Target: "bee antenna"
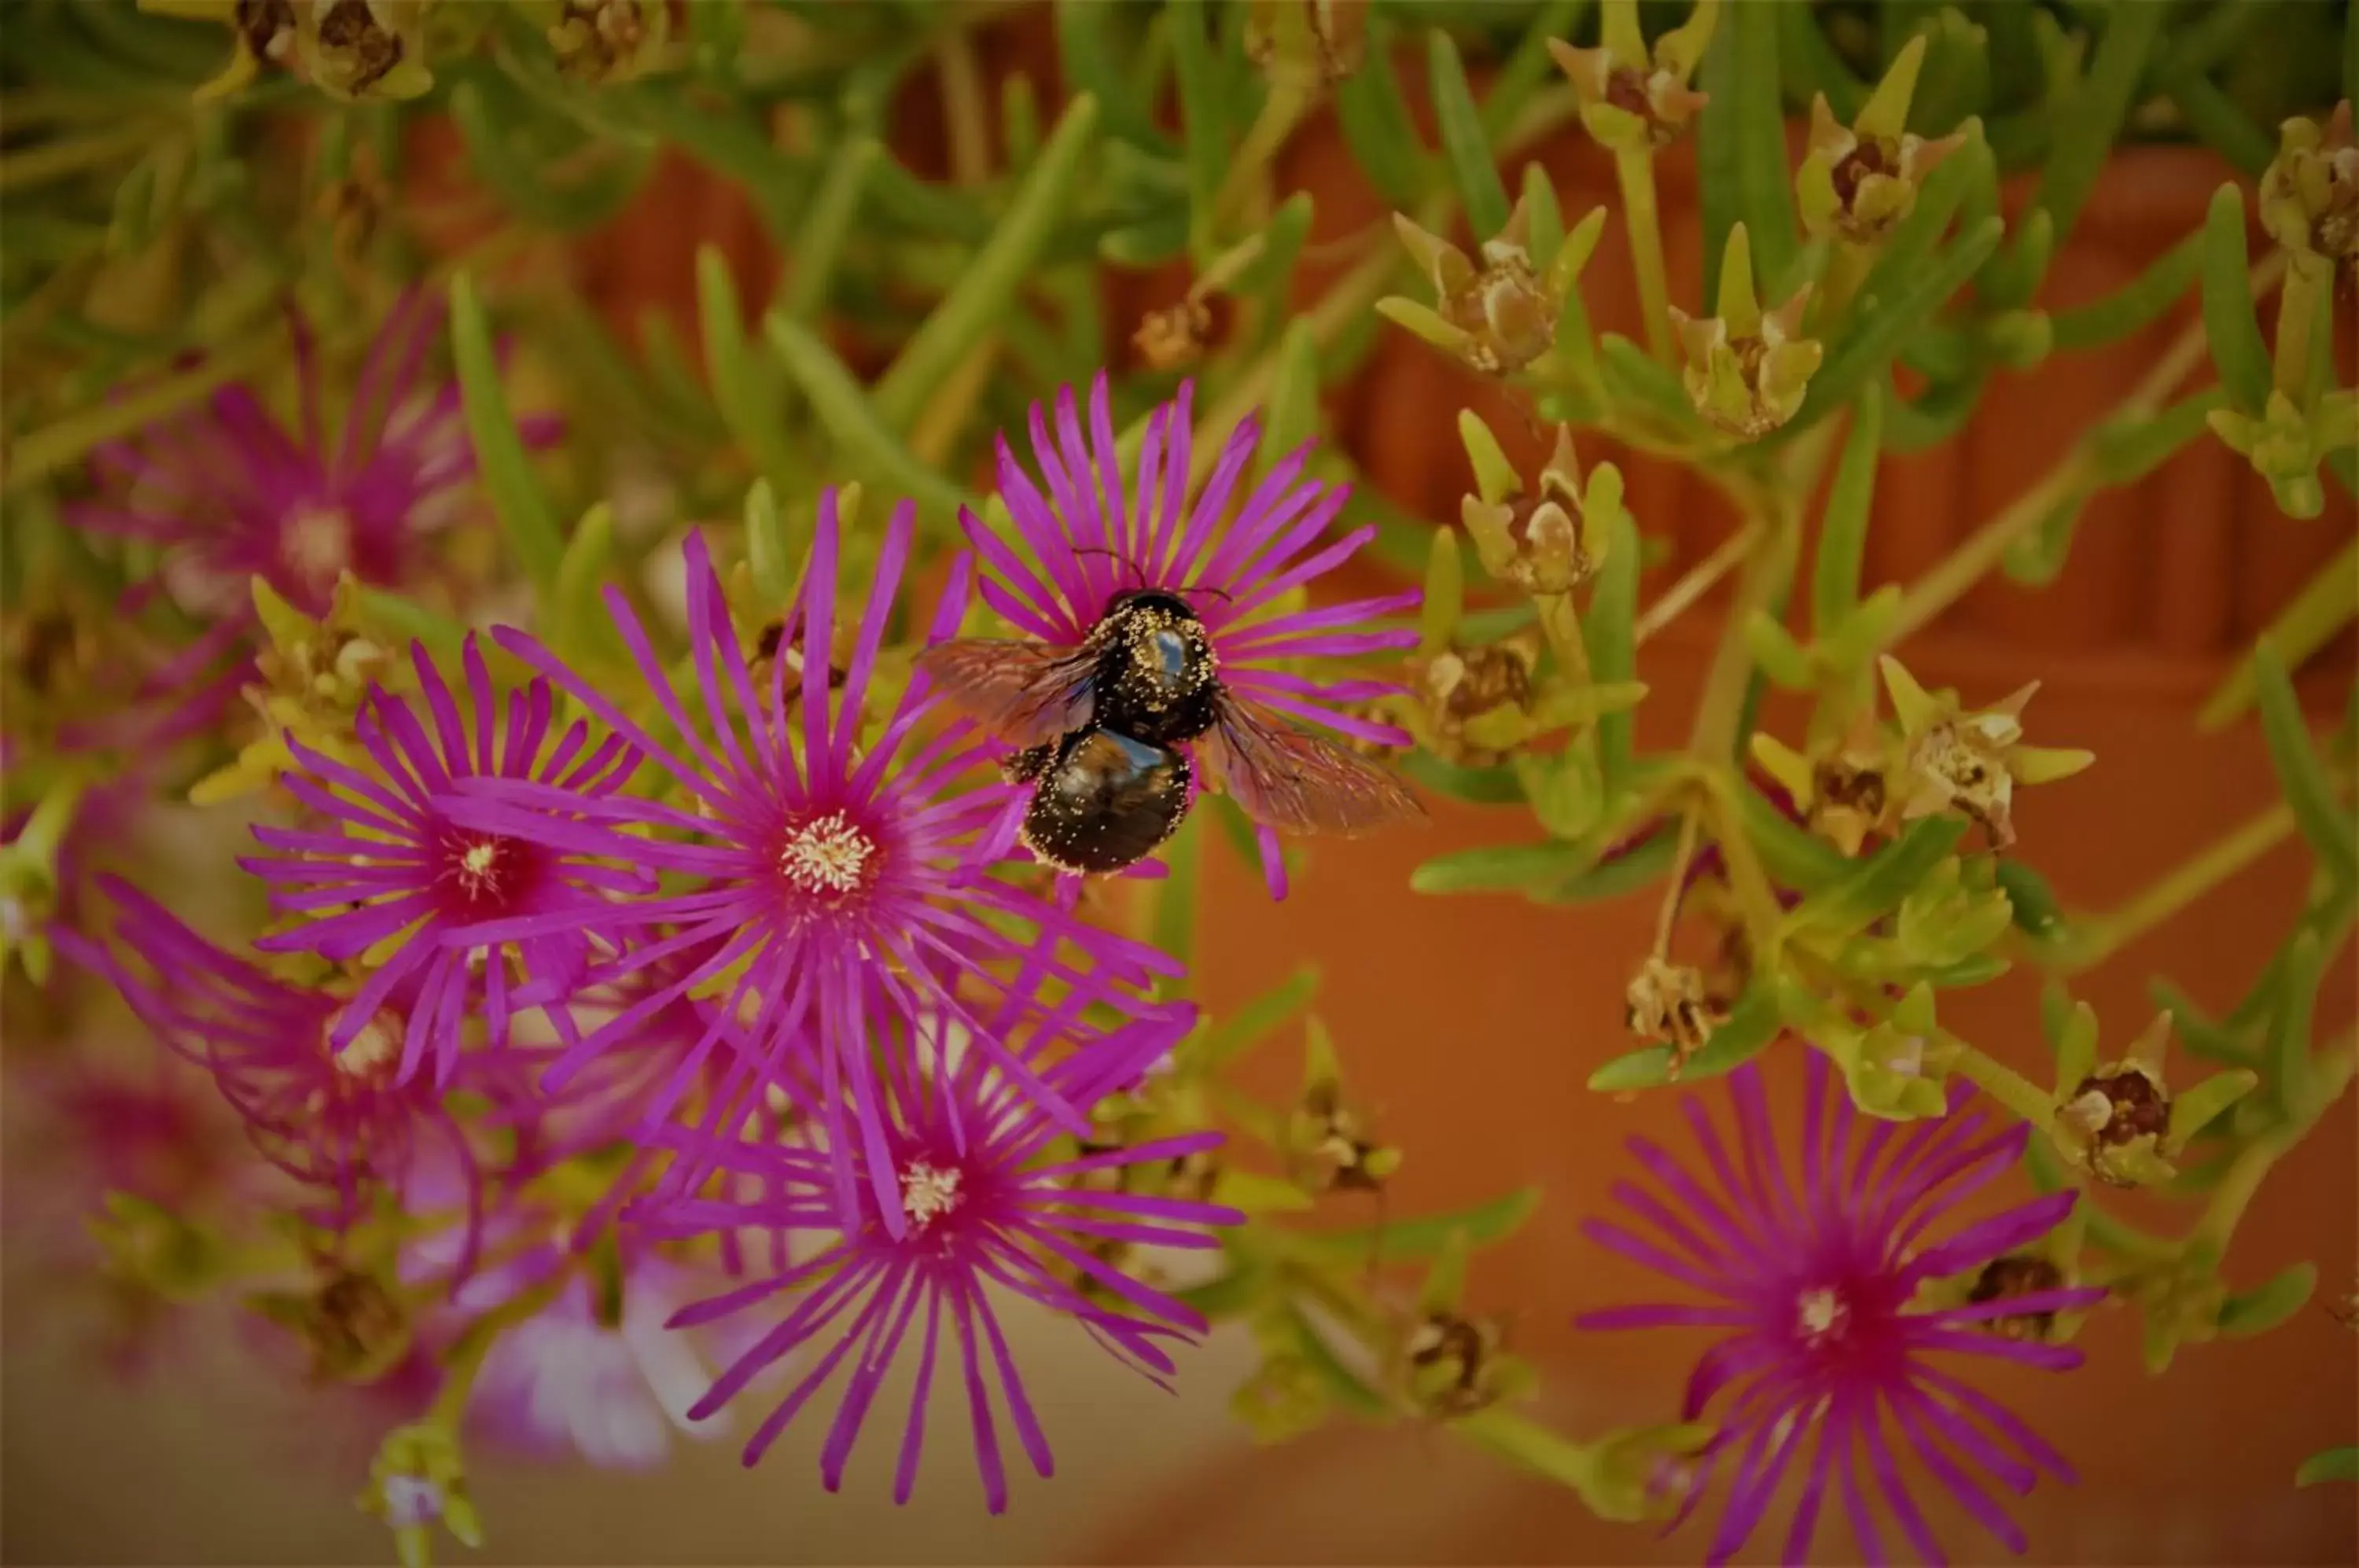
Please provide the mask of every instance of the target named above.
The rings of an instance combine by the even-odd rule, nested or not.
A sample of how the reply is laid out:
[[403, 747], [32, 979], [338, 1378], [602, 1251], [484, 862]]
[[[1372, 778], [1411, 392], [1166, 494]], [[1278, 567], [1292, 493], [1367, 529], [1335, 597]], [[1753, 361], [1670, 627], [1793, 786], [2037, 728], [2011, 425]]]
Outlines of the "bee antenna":
[[[1195, 584], [1181, 590], [1172, 590], [1190, 594], [1202, 593], [1218, 597], [1228, 603], [1234, 603], [1233, 596], [1224, 591], [1209, 584]], [[1119, 552], [1102, 547], [1072, 546], [1072, 553], [1079, 555], [1093, 555], [1122, 560]]]

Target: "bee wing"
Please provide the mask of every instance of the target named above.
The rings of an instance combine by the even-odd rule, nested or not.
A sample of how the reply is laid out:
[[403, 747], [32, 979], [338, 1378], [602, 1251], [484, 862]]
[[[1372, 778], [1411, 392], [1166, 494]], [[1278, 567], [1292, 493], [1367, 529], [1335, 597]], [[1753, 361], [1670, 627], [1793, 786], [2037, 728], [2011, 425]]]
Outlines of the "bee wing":
[[1275, 828], [1294, 833], [1356, 833], [1391, 823], [1422, 819], [1426, 813], [1413, 795], [1393, 775], [1339, 744], [1261, 714], [1234, 696], [1224, 695], [1217, 705], [1215, 725], [1196, 743], [1214, 783], [1250, 816]]
[[1089, 647], [1063, 651], [1030, 641], [973, 638], [949, 641], [931, 647], [919, 655], [916, 664], [941, 688], [951, 704], [1015, 746], [1028, 746], [1060, 736], [1089, 724], [1093, 709], [1097, 650]]

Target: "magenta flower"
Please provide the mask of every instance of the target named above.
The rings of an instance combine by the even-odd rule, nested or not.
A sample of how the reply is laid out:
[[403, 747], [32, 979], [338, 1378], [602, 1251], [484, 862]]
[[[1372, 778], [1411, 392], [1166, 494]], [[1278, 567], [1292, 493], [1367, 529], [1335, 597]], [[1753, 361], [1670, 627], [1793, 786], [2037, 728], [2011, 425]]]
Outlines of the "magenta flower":
[[[1299, 661], [1399, 652], [1416, 645], [1413, 628], [1375, 629], [1375, 620], [1416, 606], [1418, 590], [1317, 608], [1292, 607], [1287, 598], [1344, 563], [1375, 535], [1372, 525], [1326, 541], [1349, 490], [1301, 478], [1313, 451], [1310, 443], [1279, 461], [1240, 501], [1238, 486], [1259, 441], [1259, 423], [1248, 419], [1232, 433], [1191, 506], [1187, 497], [1192, 447], [1191, 384], [1148, 417], [1133, 493], [1125, 495], [1105, 375], [1093, 384], [1086, 435], [1071, 387], [1058, 395], [1053, 440], [1042, 407], [1032, 408], [1029, 432], [1046, 495], [999, 438], [999, 492], [1014, 524], [1014, 539], [1003, 539], [971, 510], [961, 513], [966, 538], [990, 570], [979, 589], [985, 601], [1024, 636], [1061, 652], [1080, 648], [1118, 595], [1146, 589], [1182, 598], [1200, 621], [1223, 689], [1248, 706], [1375, 744], [1407, 747], [1411, 738], [1397, 727], [1359, 715], [1354, 707], [1403, 691], [1397, 683], [1361, 678], [1314, 677], [1297, 670]], [[1282, 896], [1284, 869], [1266, 822], [1262, 854], [1273, 893]]]
[[[399, 1018], [382, 1013], [342, 1051], [329, 1040], [345, 1004], [327, 992], [292, 985], [212, 945], [145, 895], [113, 877], [103, 877], [96, 885], [116, 909], [114, 948], [66, 931], [60, 934], [60, 952], [113, 987], [168, 1050], [207, 1069], [265, 1160], [320, 1196], [300, 1212], [309, 1222], [338, 1231], [363, 1215], [377, 1192], [400, 1189], [422, 1152], [446, 1157], [462, 1172], [468, 1216], [461, 1272], [471, 1265], [481, 1228], [483, 1183], [476, 1157], [459, 1124], [422, 1083], [403, 1084], [396, 1075], [401, 1029]], [[484, 1059], [458, 1082], [497, 1104], [512, 1103], [527, 1091], [496, 1059]]]
[[[134, 589], [125, 608], [136, 611], [160, 587], [183, 609], [209, 623], [195, 643], [151, 677], [146, 691], [179, 702], [168, 732], [184, 734], [211, 721], [245, 677], [244, 659], [223, 667], [223, 658], [245, 644], [255, 623], [248, 582], [258, 574], [297, 608], [315, 615], [327, 611], [338, 576], [348, 569], [364, 583], [396, 586], [410, 576], [421, 538], [455, 517], [477, 467], [455, 385], [429, 383], [421, 373], [445, 317], [438, 298], [412, 290], [389, 311], [359, 373], [337, 430], [331, 432], [310, 332], [299, 319], [293, 321], [296, 418], [291, 430], [249, 385], [223, 387], [203, 408], [168, 419], [133, 441], [102, 446], [92, 454], [94, 469], [120, 484], [117, 495], [69, 507], [67, 520], [82, 528], [158, 546], [163, 561], [157, 578]], [[553, 417], [518, 422], [527, 444], [547, 445], [560, 430]]]
[[[1206, 1326], [1200, 1314], [1094, 1255], [1092, 1245], [1110, 1241], [1188, 1248], [1215, 1247], [1212, 1227], [1242, 1222], [1235, 1211], [1190, 1200], [1118, 1191], [1123, 1168], [1177, 1160], [1220, 1143], [1218, 1133], [1201, 1133], [1084, 1157], [1049, 1158], [1060, 1129], [994, 1061], [969, 1051], [940, 1076], [908, 1057], [889, 1062], [886, 1138], [853, 1153], [863, 1173], [861, 1214], [847, 1227], [832, 1197], [830, 1161], [822, 1153], [780, 1141], [734, 1143], [716, 1152], [723, 1194], [678, 1199], [648, 1216], [651, 1231], [680, 1236], [745, 1229], [821, 1237], [815, 1255], [674, 1315], [678, 1328], [724, 1321], [799, 1290], [752, 1348], [735, 1360], [689, 1413], [710, 1416], [779, 1360], [807, 1348], [813, 1362], [751, 1436], [743, 1456], [751, 1466], [849, 1358], [851, 1366], [821, 1459], [823, 1485], [835, 1491], [873, 1402], [893, 1363], [915, 1342], [918, 1362], [894, 1478], [897, 1503], [911, 1496], [923, 1440], [928, 1395], [945, 1339], [954, 1339], [987, 1506], [997, 1514], [1008, 1498], [994, 1403], [1002, 1403], [1037, 1474], [1052, 1474], [1051, 1452], [995, 1315], [995, 1302], [1010, 1295], [1072, 1318], [1107, 1350], [1153, 1376], [1175, 1370], [1158, 1340], [1190, 1338]], [[1136, 1081], [1190, 1027], [1190, 1008], [1092, 1040], [1043, 1072], [1068, 1102], [1083, 1107]], [[1120, 1300], [1120, 1309], [1093, 1303], [1074, 1285], [1084, 1275]]]
[[[472, 780], [467, 826], [538, 842], [555, 852], [614, 857], [684, 878], [679, 889], [612, 906], [612, 922], [641, 935], [636, 949], [592, 977], [607, 983], [660, 964], [668, 977], [563, 1052], [551, 1075], [558, 1086], [696, 986], [720, 993], [704, 1033], [645, 1110], [650, 1122], [666, 1116], [734, 1020], [745, 1044], [702, 1122], [709, 1135], [741, 1121], [763, 1094], [798, 1075], [810, 1081], [837, 1169], [839, 1214], [855, 1214], [853, 1149], [865, 1145], [879, 1203], [895, 1199], [875, 1065], [879, 1055], [946, 1052], [949, 1028], [962, 1028], [1077, 1133], [1081, 1116], [999, 1041], [1044, 985], [1062, 988], [1061, 1007], [1103, 1000], [1131, 1013], [1144, 1005], [1132, 991], [1178, 966], [1158, 951], [1093, 929], [1040, 898], [986, 874], [990, 848], [1011, 792], [984, 768], [981, 743], [965, 728], [921, 733], [939, 704], [919, 687], [904, 692], [859, 745], [882, 642], [912, 541], [914, 512], [905, 504], [893, 512], [847, 666], [837, 679], [827, 652], [835, 646], [838, 528], [833, 493], [823, 496], [809, 572], [759, 691], [731, 626], [720, 583], [700, 536], [686, 544], [686, 614], [700, 718], [693, 718], [636, 616], [618, 591], [606, 590], [613, 623], [639, 666], [662, 721], [651, 727], [531, 637], [502, 627], [500, 644], [558, 684], [670, 777], [681, 804], [615, 796], [594, 800], [543, 782]], [[538, 932], [531, 918], [475, 927], [476, 942]], [[955, 583], [934, 622], [937, 640], [957, 623], [965, 593]], [[1005, 1001], [976, 1013], [967, 997], [995, 986]], [[788, 666], [799, 665], [799, 700], [789, 712]]]
[[[280, 781], [334, 832], [255, 826], [255, 839], [281, 855], [246, 857], [239, 864], [271, 885], [274, 907], [285, 912], [334, 911], [257, 941], [260, 952], [307, 952], [341, 964], [367, 958], [376, 966], [343, 1009], [330, 1040], [340, 1051], [385, 1018], [397, 994], [407, 996], [396, 1083], [407, 1083], [430, 1057], [437, 1084], [451, 1081], [467, 1024], [480, 1017], [494, 1049], [504, 1048], [519, 995], [537, 990], [552, 1004], [567, 1001], [582, 978], [608, 896], [653, 887], [645, 873], [602, 864], [526, 838], [458, 826], [447, 809], [460, 780], [517, 779], [592, 800], [611, 794], [627, 780], [638, 759], [616, 735], [592, 747], [588, 724], [578, 721], [551, 741], [551, 691], [544, 681], [507, 693], [504, 717], [484, 658], [471, 635], [462, 650], [467, 701], [457, 702], [420, 644], [412, 653], [431, 734], [409, 702], [375, 688], [354, 727], [374, 771], [345, 765], [288, 740], [300, 770]], [[497, 942], [473, 940], [473, 929], [496, 922], [505, 933]], [[551, 1018], [562, 1033], [569, 1020], [552, 1005]]]
[[1729, 1463], [1734, 1478], [1708, 1558], [1722, 1563], [1745, 1545], [1788, 1472], [1810, 1451], [1783, 1560], [1806, 1561], [1827, 1486], [1836, 1483], [1861, 1550], [1872, 1563], [1887, 1559], [1862, 1485], [1864, 1474], [1919, 1557], [1942, 1561], [1924, 1518], [1899, 1478], [1896, 1434], [1930, 1475], [1998, 1540], [2020, 1553], [2026, 1539], [1970, 1470], [2027, 1494], [2040, 1469], [2070, 1483], [2071, 1466], [2016, 1416], [1937, 1363], [1947, 1356], [1984, 1358], [2060, 1371], [2080, 1365], [2080, 1351], [1992, 1332], [1997, 1322], [2082, 1308], [2104, 1295], [2095, 1289], [2056, 1289], [1945, 1309], [1911, 1304], [1924, 1282], [1979, 1269], [2050, 1231], [2073, 1206], [2073, 1192], [2043, 1197], [1932, 1238], [1965, 1199], [2017, 1164], [2031, 1131], [2020, 1124], [1993, 1131], [1984, 1114], [1962, 1109], [1973, 1091], [1959, 1086], [1943, 1118], [1908, 1123], [1875, 1121], [1865, 1129], [1821, 1056], [1809, 1057], [1798, 1182], [1775, 1141], [1760, 1070], [1749, 1063], [1732, 1075], [1742, 1174], [1694, 1096], [1682, 1102], [1712, 1174], [1703, 1181], [1646, 1138], [1628, 1144], [1672, 1201], [1625, 1181], [1613, 1195], [1653, 1227], [1651, 1238], [1603, 1219], [1584, 1225], [1592, 1239], [1711, 1298], [1710, 1305], [1627, 1305], [1576, 1319], [1582, 1328], [1707, 1327], [1725, 1332], [1697, 1363], [1684, 1399], [1683, 1420], [1710, 1419], [1719, 1429], [1712, 1448], [1685, 1479], [1677, 1524], [1694, 1506], [1715, 1467]]

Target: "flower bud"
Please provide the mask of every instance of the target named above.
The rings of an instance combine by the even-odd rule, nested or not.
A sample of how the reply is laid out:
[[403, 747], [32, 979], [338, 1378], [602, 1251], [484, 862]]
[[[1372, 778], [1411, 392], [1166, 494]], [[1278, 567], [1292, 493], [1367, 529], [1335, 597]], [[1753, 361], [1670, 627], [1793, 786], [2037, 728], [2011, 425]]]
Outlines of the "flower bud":
[[1260, 1444], [1283, 1443], [1315, 1429], [1328, 1414], [1329, 1399], [1317, 1371], [1299, 1354], [1280, 1353], [1268, 1356], [1231, 1396], [1230, 1410]]
[[356, 1501], [362, 1511], [383, 1521], [393, 1532], [403, 1568], [421, 1568], [431, 1560], [432, 1526], [439, 1523], [464, 1546], [480, 1549], [482, 1539], [479, 1518], [470, 1497], [457, 1436], [441, 1423], [427, 1421], [398, 1427], [386, 1437], [372, 1463], [369, 1485]]
[[1925, 51], [1925, 37], [1921, 34], [1908, 39], [1851, 128], [1837, 123], [1822, 93], [1814, 98], [1807, 153], [1796, 178], [1799, 207], [1805, 228], [1814, 236], [1832, 234], [1863, 245], [1881, 241], [1909, 214], [1924, 180], [1939, 163], [1981, 132], [1973, 121], [1949, 136], [1930, 141], [1903, 130]]
[[1786, 424], [1800, 408], [1810, 377], [1823, 358], [1823, 344], [1799, 334], [1811, 292], [1807, 283], [1777, 310], [1763, 313], [1756, 299], [1746, 232], [1741, 222], [1731, 229], [1722, 271], [1718, 315], [1696, 321], [1673, 307], [1669, 312], [1684, 361], [1683, 382], [1698, 412], [1715, 428], [1750, 441]]
[[2280, 509], [2298, 518], [2316, 517], [2324, 507], [2324, 491], [2316, 470], [2329, 454], [2359, 441], [2359, 398], [2347, 389], [2328, 392], [2307, 412], [2281, 389], [2272, 389], [2261, 416], [2256, 418], [2232, 408], [2212, 409], [2206, 420], [2223, 443], [2248, 460], [2255, 472], [2269, 482]]
[[1920, 982], [1905, 994], [1887, 1017], [1863, 1029], [1836, 1026], [1820, 1029], [1813, 1040], [1842, 1070], [1854, 1104], [1863, 1113], [1884, 1119], [1901, 1120], [1940, 1116], [1947, 1110], [1944, 1079], [1954, 1048], [1943, 1042], [1938, 1029], [1934, 995], [1930, 985]]
[[357, 748], [353, 723], [373, 685], [399, 686], [408, 665], [392, 653], [397, 640], [369, 609], [357, 582], [348, 571], [339, 578], [328, 613], [315, 619], [294, 608], [258, 576], [252, 581], [254, 603], [268, 642], [255, 660], [258, 679], [242, 692], [261, 721], [261, 730], [233, 762], [192, 786], [189, 799], [198, 805], [216, 803], [264, 787], [294, 762], [286, 740], [288, 735], [312, 749], [341, 760]]
[[1666, 146], [1680, 135], [1708, 99], [1688, 85], [1708, 46], [1715, 26], [1718, 0], [1700, 0], [1687, 23], [1658, 38], [1650, 57], [1637, 26], [1635, 0], [1607, 0], [1602, 46], [1582, 50], [1560, 40], [1550, 40], [1549, 51], [1576, 91], [1583, 125], [1600, 144], [1618, 151], [1641, 151]]
[[2324, 125], [2310, 118], [2290, 118], [2281, 125], [2279, 151], [2262, 175], [2257, 194], [2261, 223], [2280, 246], [2296, 255], [2314, 255], [2347, 267], [2359, 260], [2359, 146], [2354, 146], [2352, 103], [2342, 102]]

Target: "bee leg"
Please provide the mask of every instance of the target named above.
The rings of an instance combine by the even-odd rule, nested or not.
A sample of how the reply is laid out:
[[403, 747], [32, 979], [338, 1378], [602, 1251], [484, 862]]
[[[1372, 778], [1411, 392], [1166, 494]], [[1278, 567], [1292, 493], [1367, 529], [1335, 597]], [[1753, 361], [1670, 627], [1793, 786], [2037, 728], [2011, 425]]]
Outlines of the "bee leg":
[[1057, 742], [1048, 742], [1029, 747], [1011, 755], [1001, 763], [1002, 775], [1011, 783], [1035, 783], [1046, 773], [1055, 756]]

